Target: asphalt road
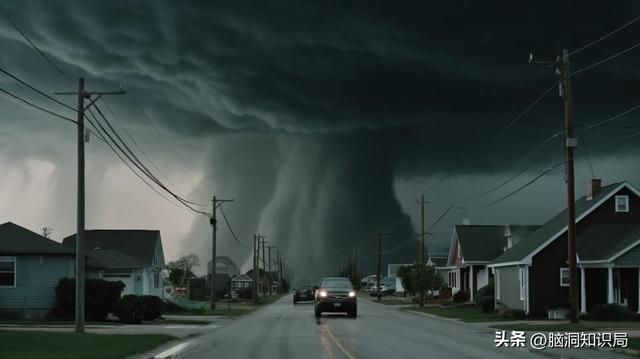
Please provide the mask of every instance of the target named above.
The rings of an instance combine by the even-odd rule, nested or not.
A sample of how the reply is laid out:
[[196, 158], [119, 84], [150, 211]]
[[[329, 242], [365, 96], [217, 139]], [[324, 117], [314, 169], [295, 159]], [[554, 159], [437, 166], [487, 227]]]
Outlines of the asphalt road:
[[536, 359], [555, 358], [624, 359], [622, 354], [584, 349], [572, 349], [535, 351], [529, 348], [496, 348], [494, 342], [495, 331], [482, 326], [460, 323], [408, 313], [359, 299], [359, 317], [354, 319], [338, 315], [324, 315], [318, 321], [313, 315], [313, 304], [300, 303], [294, 306], [290, 297], [286, 297], [254, 313], [193, 339], [174, 358], [259, 358], [263, 359], [312, 358], [470, 358], [478, 359], [487, 358], [531, 358]]

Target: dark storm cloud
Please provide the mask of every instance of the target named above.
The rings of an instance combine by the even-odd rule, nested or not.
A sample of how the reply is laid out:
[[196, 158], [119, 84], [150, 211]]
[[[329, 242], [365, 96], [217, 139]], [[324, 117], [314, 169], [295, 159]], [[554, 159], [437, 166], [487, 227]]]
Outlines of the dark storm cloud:
[[[530, 51], [542, 59], [554, 59], [563, 47], [575, 48], [611, 30], [638, 14], [640, 5], [631, 1], [605, 7], [599, 2], [539, 2], [523, 4], [473, 1], [396, 3], [347, 1], [310, 3], [265, 1], [255, 2], [124, 2], [21, 1], [2, 5], [7, 13], [67, 72], [87, 75], [92, 88], [112, 88], [123, 82], [153, 117], [174, 136], [209, 157], [204, 166], [205, 179], [192, 195], [199, 197], [211, 191], [232, 193], [238, 200], [228, 211], [239, 219], [239, 232], [246, 240], [254, 230], [270, 230], [276, 243], [290, 249], [291, 260], [300, 264], [334, 253], [389, 222], [402, 219], [395, 242], [412, 237], [412, 229], [394, 193], [394, 181], [448, 174], [460, 175], [493, 173], [504, 169], [562, 127], [562, 102], [555, 91], [500, 138], [492, 137], [557, 79], [552, 70], [526, 64]], [[577, 121], [583, 125], [606, 118], [634, 105], [640, 85], [634, 52], [575, 78], [574, 85]], [[0, 28], [3, 47], [0, 62], [34, 83], [49, 88], [72, 86], [50, 71], [5, 21]], [[636, 43], [637, 25], [574, 57], [577, 69]], [[134, 130], [149, 130], [129, 101], [108, 99]], [[616, 128], [584, 134], [592, 146], [615, 137]], [[205, 229], [193, 227], [192, 237], [206, 236]], [[609, 155], [619, 148], [593, 153], [593, 157]], [[313, 252], [305, 252], [307, 240]]]

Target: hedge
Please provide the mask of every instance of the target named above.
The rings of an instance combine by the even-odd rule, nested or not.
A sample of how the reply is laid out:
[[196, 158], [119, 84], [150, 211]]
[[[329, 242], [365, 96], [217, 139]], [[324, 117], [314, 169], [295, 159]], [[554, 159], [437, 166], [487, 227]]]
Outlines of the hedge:
[[[85, 283], [85, 306], [87, 319], [95, 321], [101, 321], [105, 320], [108, 314], [114, 312], [117, 304], [125, 285], [119, 281], [109, 281], [101, 279], [88, 279]], [[74, 317], [75, 313], [75, 279], [71, 278], [61, 278], [55, 288], [56, 296], [56, 302], [51, 314], [55, 317], [68, 319]]]

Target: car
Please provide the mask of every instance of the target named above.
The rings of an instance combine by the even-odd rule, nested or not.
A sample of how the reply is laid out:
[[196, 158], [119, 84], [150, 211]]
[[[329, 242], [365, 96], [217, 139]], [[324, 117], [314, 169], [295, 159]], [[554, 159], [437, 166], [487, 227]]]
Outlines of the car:
[[340, 277], [328, 277], [321, 280], [315, 293], [314, 304], [314, 313], [316, 318], [320, 318], [323, 313], [327, 312], [340, 313], [346, 313], [353, 318], [357, 318], [357, 301], [356, 292], [351, 282], [348, 278]]
[[310, 301], [314, 300], [314, 286], [312, 285], [301, 285], [300, 287], [294, 290], [293, 299], [293, 304], [295, 304], [300, 301]]

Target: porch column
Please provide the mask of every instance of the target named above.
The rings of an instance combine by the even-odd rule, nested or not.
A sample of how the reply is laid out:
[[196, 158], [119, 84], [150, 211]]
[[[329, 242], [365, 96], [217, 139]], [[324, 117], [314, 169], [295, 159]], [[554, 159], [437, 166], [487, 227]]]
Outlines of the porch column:
[[470, 301], [474, 301], [474, 280], [473, 265], [470, 265], [469, 267], [470, 293]]
[[585, 286], [586, 280], [586, 272], [584, 267], [581, 267], [581, 313], [584, 313], [583, 314], [587, 312], [586, 305], [586, 284]]
[[608, 269], [607, 286], [607, 303], [614, 303], [613, 282], [613, 268], [608, 266], [607, 271]]

